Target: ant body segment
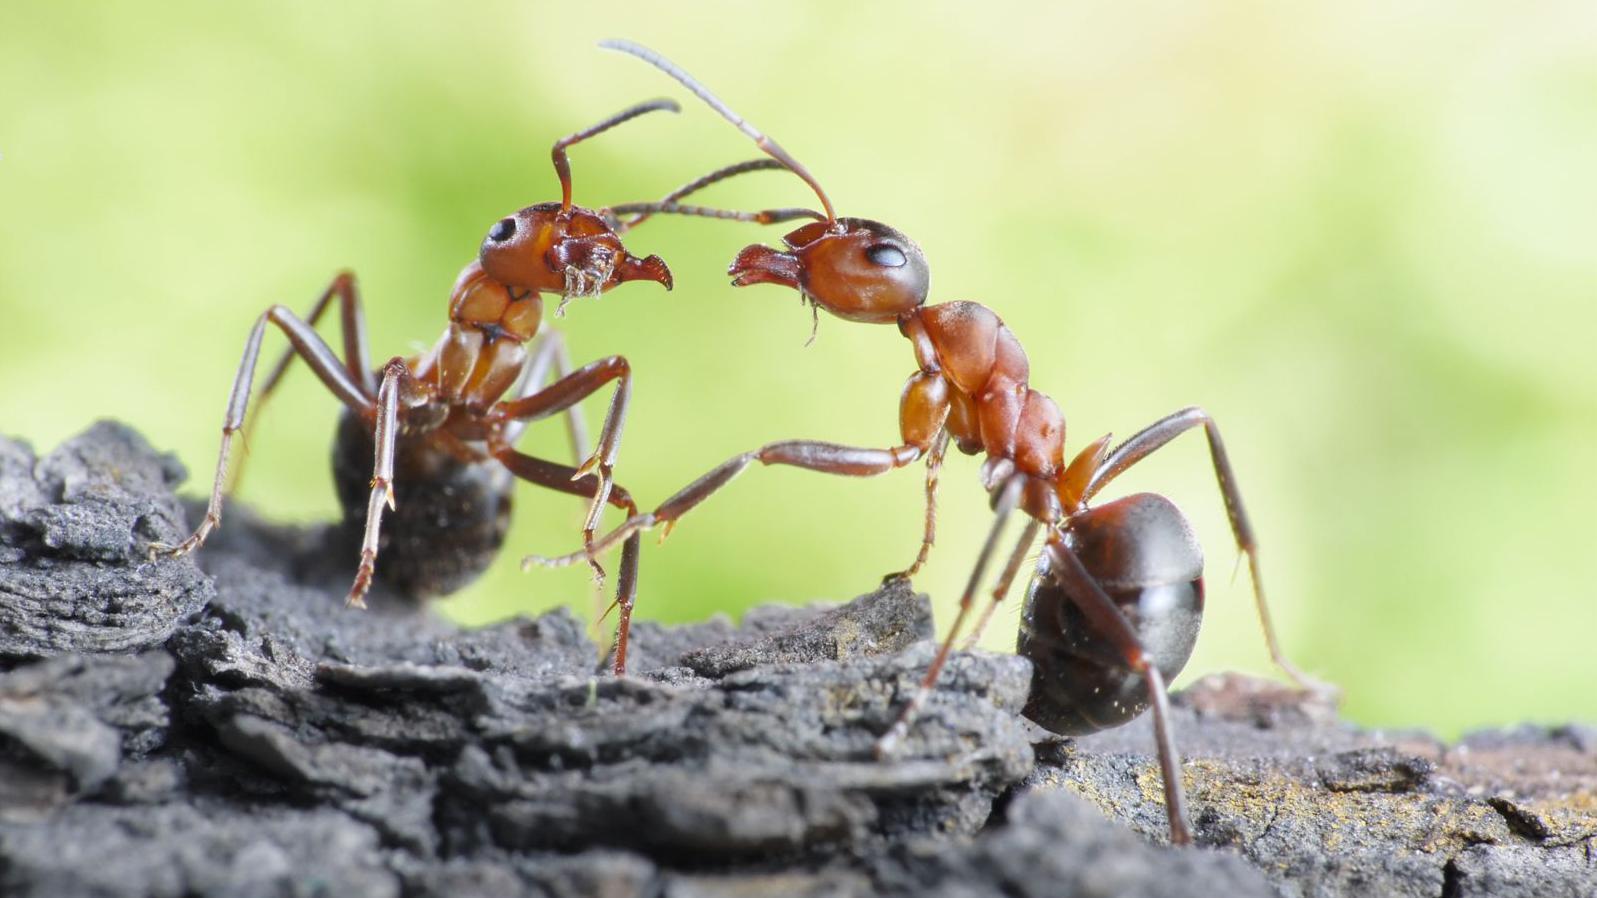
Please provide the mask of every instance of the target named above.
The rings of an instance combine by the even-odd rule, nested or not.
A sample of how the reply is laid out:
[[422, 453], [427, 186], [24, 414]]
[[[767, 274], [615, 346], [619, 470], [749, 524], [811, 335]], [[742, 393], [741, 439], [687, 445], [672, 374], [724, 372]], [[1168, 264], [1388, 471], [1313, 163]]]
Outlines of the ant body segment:
[[[233, 435], [246, 428], [252, 383], [267, 325], [280, 328], [291, 344], [266, 378], [255, 412], [274, 390], [295, 357], [302, 358], [343, 405], [333, 450], [334, 473], [346, 531], [360, 533], [360, 559], [346, 604], [361, 608], [375, 573], [403, 593], [421, 597], [452, 592], [484, 571], [505, 540], [515, 479], [590, 500], [583, 540], [590, 543], [605, 504], [636, 514], [636, 503], [612, 478], [630, 393], [631, 366], [617, 354], [572, 371], [559, 333], [551, 329], [529, 350], [541, 327], [544, 293], [560, 295], [559, 315], [572, 296], [596, 296], [628, 281], [653, 281], [670, 290], [672, 274], [658, 255], [639, 259], [626, 251], [615, 227], [602, 214], [574, 205], [567, 148], [650, 111], [680, 111], [674, 100], [656, 100], [638, 104], [553, 144], [552, 160], [563, 191], [561, 201], [528, 206], [492, 224], [476, 258], [461, 271], [449, 296], [447, 329], [430, 350], [411, 358], [394, 357], [374, 372], [367, 345], [365, 318], [351, 273], [339, 274], [303, 319], [275, 304], [255, 320], [230, 392], [213, 486], [204, 518], [194, 533], [177, 546], [153, 545], [150, 553], [177, 556], [197, 550], [220, 522]], [[576, 467], [526, 455], [513, 447], [529, 422], [566, 412]], [[577, 403], [613, 381], [615, 389], [595, 450], [590, 454]], [[623, 639], [636, 590], [638, 544], [630, 539], [623, 550], [616, 597]], [[315, 326], [336, 299], [342, 327], [342, 358], [316, 333]], [[559, 377], [543, 387], [551, 366]], [[387, 548], [381, 569], [375, 564], [381, 548]]]
[[[1025, 716], [1066, 736], [1108, 729], [1152, 709], [1172, 842], [1191, 842], [1177, 753], [1170, 729], [1166, 684], [1185, 664], [1195, 644], [1203, 606], [1202, 551], [1183, 513], [1163, 496], [1144, 492], [1094, 506], [1096, 494], [1131, 467], [1188, 430], [1203, 428], [1235, 541], [1248, 562], [1259, 617], [1273, 661], [1302, 689], [1330, 691], [1292, 666], [1278, 646], [1263, 590], [1256, 542], [1218, 426], [1202, 408], [1190, 407], [1163, 418], [1111, 449], [1109, 434], [1088, 444], [1067, 462], [1064, 454], [1065, 418], [1055, 401], [1029, 384], [1027, 354], [996, 313], [974, 301], [926, 305], [930, 271], [921, 249], [903, 233], [878, 221], [837, 216], [817, 180], [779, 145], [746, 122], [688, 74], [650, 49], [615, 40], [600, 45], [639, 57], [677, 80], [813, 189], [825, 211], [784, 237], [782, 249], [756, 244], [742, 249], [728, 269], [734, 285], [775, 284], [797, 290], [807, 302], [845, 320], [894, 325], [911, 344], [917, 367], [900, 394], [900, 444], [885, 448], [854, 447], [814, 441], [775, 442], [722, 463], [648, 513], [638, 514], [575, 554], [530, 561], [552, 565], [575, 564], [653, 527], [669, 527], [754, 462], [793, 466], [835, 475], [872, 476], [926, 460], [925, 517], [921, 548], [910, 567], [893, 576], [909, 577], [921, 568], [934, 541], [935, 491], [948, 442], [965, 454], [986, 454], [980, 473], [996, 514], [963, 593], [956, 618], [915, 693], [875, 748], [879, 758], [892, 755], [935, 685], [976, 599], [1008, 518], [1018, 509], [1028, 518], [965, 645], [972, 646], [1011, 586], [1040, 532], [1045, 545], [1026, 593], [1017, 650], [1032, 661], [1035, 673]], [[769, 222], [806, 214], [801, 210], [743, 213], [684, 206], [672, 199], [627, 209]]]

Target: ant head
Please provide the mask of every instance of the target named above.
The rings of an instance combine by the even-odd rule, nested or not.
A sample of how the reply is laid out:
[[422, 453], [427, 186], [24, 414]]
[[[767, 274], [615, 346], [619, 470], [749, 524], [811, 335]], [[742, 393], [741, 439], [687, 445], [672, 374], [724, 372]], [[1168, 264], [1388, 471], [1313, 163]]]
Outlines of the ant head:
[[640, 259], [629, 254], [609, 224], [601, 216], [579, 207], [563, 207], [561, 203], [545, 203], [527, 207], [496, 222], [489, 230], [481, 246], [479, 257], [482, 269], [488, 276], [512, 289], [559, 293], [563, 295], [593, 295], [627, 281], [642, 280], [655, 281], [670, 290], [673, 280], [666, 264], [657, 255]]
[[743, 249], [728, 270], [736, 287], [770, 282], [795, 288], [818, 306], [845, 320], [879, 323], [891, 322], [925, 303], [929, 286], [929, 269], [923, 254], [915, 242], [897, 230], [879, 222], [854, 218], [841, 218], [834, 221], [815, 221], [785, 235], [786, 253], [758, 244]]
[[665, 98], [635, 104], [589, 127], [555, 141], [550, 155], [561, 186], [562, 202], [533, 205], [499, 220], [489, 230], [480, 248], [480, 264], [485, 274], [509, 288], [559, 293], [563, 296], [596, 295], [628, 280], [651, 280], [671, 289], [672, 281], [669, 269], [657, 255], [641, 259], [627, 253], [614, 229], [603, 217], [573, 204], [569, 147], [647, 113], [658, 111], [679, 112], [678, 104]]
[[[924, 304], [929, 289], [929, 269], [918, 245], [896, 229], [872, 220], [836, 217], [833, 205], [818, 180], [782, 146], [749, 123], [685, 71], [653, 50], [628, 41], [608, 40], [599, 45], [635, 56], [676, 80], [752, 140], [771, 159], [803, 180], [819, 198], [824, 213], [812, 213], [805, 210], [773, 210], [745, 216], [668, 203], [647, 205], [639, 211], [672, 211], [771, 223], [807, 214], [822, 219], [793, 230], [784, 239], [788, 253], [761, 245], [747, 246], [728, 268], [736, 286], [773, 282], [798, 289], [807, 300], [847, 320], [888, 323]], [[673, 195], [673, 200], [731, 174], [753, 170], [752, 162], [715, 171]]]

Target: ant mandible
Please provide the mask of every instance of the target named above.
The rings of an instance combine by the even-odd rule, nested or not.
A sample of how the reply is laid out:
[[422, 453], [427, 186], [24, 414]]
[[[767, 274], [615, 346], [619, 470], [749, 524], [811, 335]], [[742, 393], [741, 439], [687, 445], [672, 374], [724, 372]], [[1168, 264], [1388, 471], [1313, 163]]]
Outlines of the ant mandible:
[[[1013, 582], [1039, 532], [1046, 532], [1044, 548], [1027, 591], [1017, 648], [1035, 668], [1025, 716], [1060, 734], [1084, 734], [1126, 723], [1151, 706], [1172, 842], [1191, 842], [1165, 684], [1181, 670], [1194, 647], [1203, 606], [1202, 551], [1185, 517], [1168, 498], [1145, 492], [1095, 506], [1090, 501], [1116, 477], [1184, 432], [1203, 427], [1235, 541], [1248, 562], [1258, 614], [1273, 661], [1302, 688], [1318, 692], [1331, 689], [1298, 671], [1285, 657], [1274, 633], [1260, 577], [1257, 544], [1217, 425], [1202, 408], [1190, 407], [1166, 416], [1112, 449], [1106, 434], [1064, 462], [1065, 419], [1054, 401], [1028, 384], [1028, 360], [1017, 339], [993, 311], [973, 301], [926, 305], [930, 272], [920, 248], [900, 231], [877, 221], [838, 217], [819, 182], [779, 145], [750, 125], [684, 71], [648, 48], [616, 40], [601, 45], [637, 56], [676, 79], [813, 188], [825, 212], [785, 236], [782, 251], [758, 244], [742, 249], [728, 270], [735, 286], [769, 283], [796, 289], [806, 301], [845, 320], [896, 325], [912, 345], [918, 368], [902, 391], [899, 418], [902, 444], [888, 448], [862, 448], [810, 441], [779, 442], [733, 457], [650, 511], [633, 517], [578, 553], [541, 562], [558, 565], [577, 562], [654, 526], [669, 527], [755, 461], [848, 476], [871, 476], [927, 459], [925, 526], [920, 551], [911, 567], [894, 576], [909, 577], [921, 567], [933, 542], [937, 477], [949, 440], [966, 454], [986, 453], [980, 474], [996, 515], [960, 600], [959, 612], [913, 697], [875, 747], [879, 758], [891, 755], [931, 692], [971, 611], [1008, 517], [1018, 508], [1028, 519], [965, 646], [973, 646]], [[756, 221], [776, 220], [768, 213], [719, 212], [667, 202], [629, 208]]]
[[[229, 396], [213, 486], [204, 519], [192, 535], [176, 546], [153, 545], [150, 553], [177, 556], [197, 550], [220, 522], [232, 440], [246, 425], [254, 373], [267, 324], [280, 328], [291, 344], [266, 379], [255, 413], [280, 382], [293, 358], [300, 356], [343, 405], [333, 453], [335, 482], [347, 527], [361, 530], [359, 565], [346, 602], [363, 608], [381, 546], [388, 546], [381, 576], [399, 591], [418, 597], [450, 593], [483, 572], [505, 540], [514, 479], [591, 500], [583, 531], [589, 544], [606, 503], [636, 515], [636, 502], [612, 478], [630, 393], [631, 369], [623, 355], [609, 356], [572, 371], [559, 333], [550, 329], [529, 353], [527, 345], [540, 331], [544, 293], [560, 295], [557, 317], [572, 296], [596, 296], [627, 281], [652, 281], [671, 289], [671, 272], [657, 255], [639, 259], [626, 251], [618, 235], [636, 222], [613, 225], [602, 214], [574, 205], [567, 148], [653, 110], [680, 111], [674, 100], [656, 100], [638, 104], [554, 143], [551, 156], [562, 190], [561, 201], [531, 205], [494, 223], [475, 258], [459, 275], [449, 298], [449, 325], [432, 349], [413, 358], [394, 357], [375, 373], [370, 363], [364, 315], [351, 273], [338, 274], [303, 320], [281, 304], [264, 311], [252, 328]], [[576, 468], [522, 453], [513, 447], [529, 422], [566, 412]], [[617, 385], [596, 446], [590, 455], [577, 403], [612, 381]], [[636, 590], [638, 544], [630, 539], [623, 548], [616, 599], [623, 638]], [[343, 352], [341, 360], [314, 328], [335, 300], [340, 310]], [[542, 388], [552, 365], [559, 378]], [[382, 533], [385, 507], [391, 513]]]

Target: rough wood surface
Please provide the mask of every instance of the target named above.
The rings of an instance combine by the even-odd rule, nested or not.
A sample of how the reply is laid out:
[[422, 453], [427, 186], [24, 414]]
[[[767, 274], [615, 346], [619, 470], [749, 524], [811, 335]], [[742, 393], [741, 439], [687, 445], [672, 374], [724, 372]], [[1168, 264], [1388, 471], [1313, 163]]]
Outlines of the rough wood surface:
[[960, 654], [897, 761], [879, 764], [869, 752], [930, 657], [931, 620], [924, 597], [889, 586], [834, 609], [760, 608], [736, 628], [723, 620], [672, 629], [640, 624], [634, 678], [604, 677], [580, 621], [564, 611], [462, 632], [426, 610], [380, 597], [365, 615], [342, 609], [345, 566], [325, 557], [323, 530], [264, 527], [236, 505], [198, 560], [146, 562], [144, 544], [183, 536], [182, 509], [170, 493], [181, 469], [127, 429], [103, 423], [41, 459], [21, 443], [0, 441], [0, 895], [49, 895], [966, 896], [1597, 895], [1597, 729], [1573, 727], [1483, 733], [1449, 746], [1420, 733], [1367, 733], [1263, 681], [1213, 677], [1179, 696], [1176, 724], [1201, 848], [1168, 849], [1146, 722], [1076, 742], [1053, 738], [1017, 716], [1030, 675], [1021, 658]]

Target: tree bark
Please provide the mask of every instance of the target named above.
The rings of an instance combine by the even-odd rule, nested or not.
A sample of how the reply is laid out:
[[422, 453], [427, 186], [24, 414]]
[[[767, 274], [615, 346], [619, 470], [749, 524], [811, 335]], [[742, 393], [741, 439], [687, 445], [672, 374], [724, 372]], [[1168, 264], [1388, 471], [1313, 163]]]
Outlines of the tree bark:
[[958, 654], [894, 761], [876, 762], [870, 752], [930, 660], [932, 624], [926, 599], [895, 583], [831, 609], [757, 608], [737, 627], [722, 619], [676, 628], [636, 626], [632, 678], [607, 677], [581, 622], [563, 610], [468, 632], [409, 602], [375, 593], [367, 614], [341, 607], [349, 559], [327, 559], [328, 530], [263, 526], [238, 505], [196, 559], [146, 561], [146, 544], [185, 537], [184, 510], [171, 493], [182, 469], [123, 426], [101, 423], [43, 458], [0, 438], [0, 895], [764, 895], [1425, 895], [1597, 895], [1597, 729], [1529, 728], [1478, 734], [1450, 746], [1423, 734], [1363, 731], [1265, 681], [1210, 677], [1178, 696], [1175, 726], [1200, 847], [1171, 850], [1147, 721], [1093, 737], [1064, 741], [1021, 719], [1030, 668], [1014, 655]]

